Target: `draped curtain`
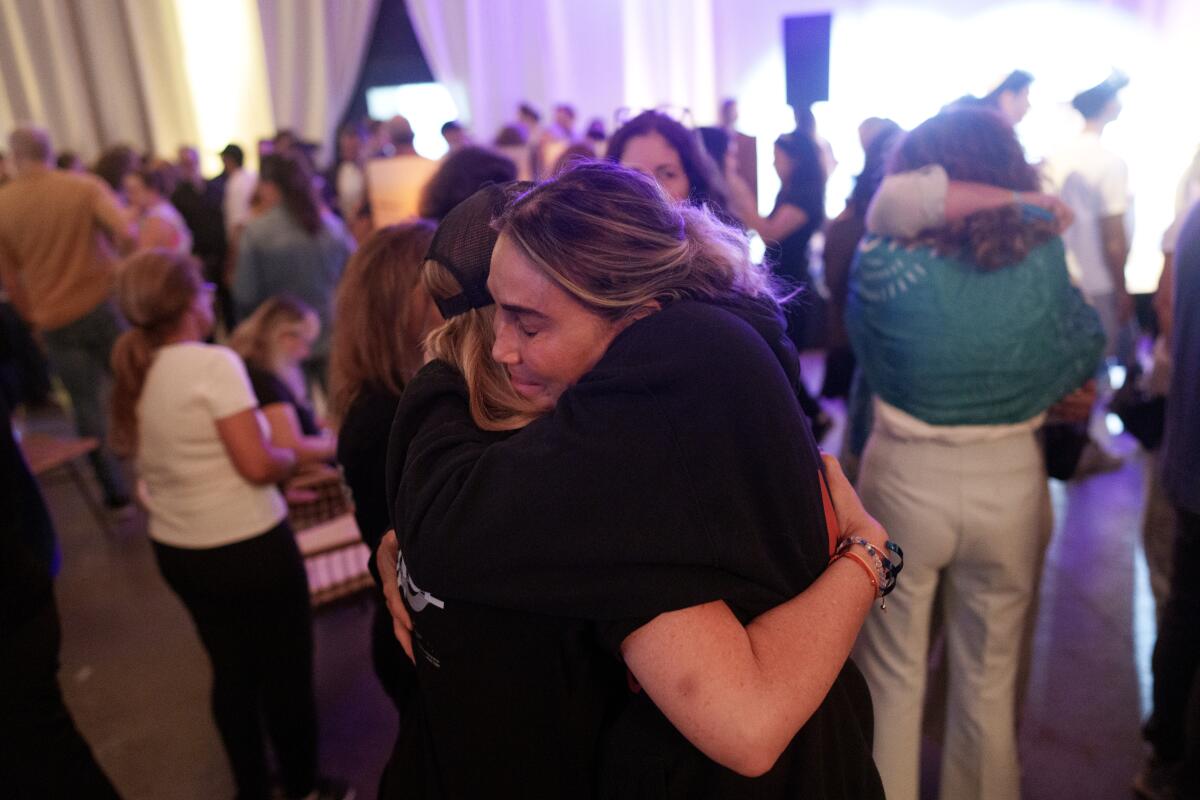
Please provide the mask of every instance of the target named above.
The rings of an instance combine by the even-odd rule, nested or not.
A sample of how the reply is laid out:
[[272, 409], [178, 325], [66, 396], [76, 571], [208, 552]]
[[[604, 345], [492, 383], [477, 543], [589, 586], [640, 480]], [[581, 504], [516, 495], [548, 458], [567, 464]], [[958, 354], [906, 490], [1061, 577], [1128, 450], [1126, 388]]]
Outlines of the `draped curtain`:
[[198, 145], [210, 170], [217, 166], [216, 152], [228, 141], [238, 142], [252, 155], [255, 141], [281, 127], [291, 127], [306, 139], [328, 144], [358, 76], [380, 0], [0, 0], [0, 136], [22, 121], [47, 126], [58, 149], [75, 151], [88, 161], [106, 147], [120, 143], [169, 158], [180, 144]]
[[293, 129], [305, 140], [322, 143], [325, 159], [331, 155], [336, 126], [350, 98], [370, 40], [379, 6], [379, 0], [258, 0], [271, 98], [276, 127]]
[[611, 131], [614, 109], [631, 106], [635, 111], [663, 104], [688, 107], [700, 123], [712, 122], [716, 106], [711, 0], [587, 0], [407, 0], [409, 15], [433, 75], [452, 93], [463, 117], [484, 140], [514, 116], [516, 105], [525, 99], [546, 110], [559, 100], [576, 105], [581, 125], [593, 116], [603, 118]]
[[185, 79], [172, 5], [121, 0], [0, 0], [0, 129], [6, 132], [17, 122], [30, 121], [49, 127], [59, 147], [91, 157], [108, 144], [124, 142], [146, 149], [192, 140], [197, 132], [193, 110], [177, 88]]

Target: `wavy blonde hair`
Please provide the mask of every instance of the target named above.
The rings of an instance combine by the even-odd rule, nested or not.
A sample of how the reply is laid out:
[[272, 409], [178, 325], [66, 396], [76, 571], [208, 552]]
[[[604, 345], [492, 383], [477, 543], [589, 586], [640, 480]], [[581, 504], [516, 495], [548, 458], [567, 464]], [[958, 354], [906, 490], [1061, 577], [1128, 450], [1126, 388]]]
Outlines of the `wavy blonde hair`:
[[545, 275], [587, 309], [612, 323], [631, 319], [653, 304], [663, 306], [680, 299], [716, 300], [749, 297], [777, 304], [780, 297], [768, 267], [751, 262], [746, 234], [725, 224], [706, 208], [673, 203], [652, 179], [609, 162], [581, 162], [523, 195], [502, 216], [497, 225]]
[[364, 386], [371, 385], [397, 397], [423, 363], [422, 338], [430, 309], [430, 297], [422, 282], [422, 263], [433, 237], [436, 225], [426, 219], [385, 227], [367, 238], [348, 262], [338, 287], [330, 357], [330, 410], [332, 419], [341, 422]]
[[[424, 348], [429, 358], [443, 360], [455, 367], [463, 376], [468, 388], [470, 410], [475, 424], [484, 430], [499, 431], [520, 429], [542, 414], [513, 387], [505, 368], [493, 359], [491, 353], [495, 339], [493, 323], [496, 308], [492, 305], [453, 316], [428, 334]], [[424, 263], [423, 276], [425, 286], [434, 299], [448, 299], [461, 293], [462, 289], [453, 275], [436, 261], [428, 260]]]
[[192, 308], [203, 284], [200, 263], [192, 256], [159, 249], [141, 251], [127, 259], [119, 270], [116, 290], [120, 308], [132, 327], [117, 339], [110, 358], [114, 381], [111, 403], [111, 443], [114, 451], [123, 456], [134, 455], [138, 444], [138, 423], [136, 410], [150, 366], [157, 351], [177, 328], [187, 312]]
[[257, 307], [252, 314], [236, 326], [228, 341], [228, 346], [240, 355], [247, 364], [268, 371], [274, 371], [275, 334], [280, 326], [302, 324], [307, 321], [319, 319], [314, 309], [298, 298], [288, 294], [271, 296]]

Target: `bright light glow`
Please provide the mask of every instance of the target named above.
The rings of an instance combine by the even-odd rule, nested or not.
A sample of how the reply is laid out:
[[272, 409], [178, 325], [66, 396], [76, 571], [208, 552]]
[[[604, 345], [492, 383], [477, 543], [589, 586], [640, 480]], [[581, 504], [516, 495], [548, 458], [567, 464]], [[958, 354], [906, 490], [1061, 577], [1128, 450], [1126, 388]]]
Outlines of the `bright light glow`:
[[1152, 697], [1153, 683], [1152, 660], [1154, 646], [1157, 638], [1157, 614], [1142, 537], [1135, 535], [1133, 553], [1133, 594], [1131, 599], [1132, 613], [1132, 632], [1135, 668], [1138, 682], [1141, 720], [1147, 718], [1153, 708]]
[[205, 173], [220, 172], [218, 152], [228, 143], [238, 143], [246, 153], [249, 167], [257, 162], [257, 140], [272, 135], [274, 128], [259, 16], [255, 0], [174, 0], [186, 73], [199, 132], [199, 149]]
[[[839, 163], [827, 186], [828, 212], [838, 214], [863, 163], [856, 127], [870, 116], [889, 117], [908, 129], [937, 112], [941, 106], [1018, 67], [1034, 73], [1030, 113], [1017, 129], [1031, 160], [1037, 161], [1069, 144], [1083, 124], [1068, 102], [1075, 93], [1102, 80], [1114, 66], [1130, 74], [1131, 84], [1122, 93], [1125, 111], [1105, 132], [1105, 142], [1128, 162], [1136, 219], [1127, 276], [1131, 292], [1152, 291], [1161, 266], [1160, 238], [1172, 219], [1176, 185], [1200, 143], [1200, 106], [1184, 100], [1181, 81], [1200, 72], [1200, 49], [1194, 48], [1194, 28], [1179, 23], [1155, 28], [1140, 17], [1110, 6], [1081, 2], [996, 2], [972, 13], [956, 9], [953, 16], [925, 8], [930, 3], [896, 0], [866, 0], [834, 12], [831, 36], [830, 102], [813, 107], [820, 134], [830, 142]], [[794, 127], [785, 103], [784, 68], [781, 42], [767, 51], [737, 89], [742, 130], [759, 138], [759, 207], [769, 212], [779, 185], [772, 168], [774, 138]]]
[[441, 134], [441, 128], [445, 123], [459, 118], [459, 111], [453, 98], [444, 85], [437, 83], [416, 83], [367, 89], [368, 113], [372, 119], [384, 121], [401, 114], [409, 121], [415, 135], [414, 146], [420, 156], [431, 159], [439, 159], [447, 152], [448, 146]]

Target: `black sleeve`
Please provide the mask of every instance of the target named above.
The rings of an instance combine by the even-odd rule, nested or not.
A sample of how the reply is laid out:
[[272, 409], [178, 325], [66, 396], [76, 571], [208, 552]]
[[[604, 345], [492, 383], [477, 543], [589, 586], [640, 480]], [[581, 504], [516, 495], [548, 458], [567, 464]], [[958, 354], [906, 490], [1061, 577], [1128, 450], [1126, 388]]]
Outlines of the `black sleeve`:
[[264, 407], [277, 403], [283, 403], [295, 405], [295, 400], [290, 390], [279, 378], [270, 372], [247, 364], [247, 371], [254, 392], [260, 407]]
[[[385, 482], [388, 436], [400, 397], [385, 393], [378, 393], [364, 389], [348, 409], [339, 431], [337, 449], [337, 462], [342, 465], [344, 478], [353, 495], [356, 521], [363, 540], [373, 555], [390, 524], [390, 514]], [[378, 585], [379, 579], [373, 557], [369, 563], [369, 568]]]
[[[661, 312], [662, 324], [631, 326], [594, 369], [561, 398], [555, 412], [502, 441], [473, 427], [463, 387], [448, 367], [427, 368], [408, 386], [393, 427], [388, 469], [395, 523], [406, 563], [416, 583], [442, 597], [526, 611], [621, 623], [627, 633], [661, 612], [734, 597], [733, 606], [765, 610], [798, 591], [785, 574], [801, 555], [788, 531], [778, 530], [780, 541], [765, 541], [763, 530], [786, 527], [779, 497], [797, 495], [797, 473], [815, 477], [814, 455], [804, 450], [804, 421], [782, 371], [763, 342], [748, 346], [743, 330], [719, 330], [699, 349], [687, 320]], [[779, 442], [787, 464], [758, 459], [759, 443]], [[768, 481], [777, 497], [765, 505], [756, 494], [759, 480]], [[824, 519], [818, 515], [817, 547], [824, 551]], [[747, 441], [731, 420], [751, 421]], [[759, 368], [765, 358], [773, 369], [765, 376]], [[750, 373], [738, 365], [748, 357]]]

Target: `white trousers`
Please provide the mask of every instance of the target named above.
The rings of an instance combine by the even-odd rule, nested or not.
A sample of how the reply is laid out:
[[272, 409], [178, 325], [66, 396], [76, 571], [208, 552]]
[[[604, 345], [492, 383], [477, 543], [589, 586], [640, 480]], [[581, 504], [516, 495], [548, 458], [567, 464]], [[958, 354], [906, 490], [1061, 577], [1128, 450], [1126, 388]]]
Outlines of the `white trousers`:
[[916, 800], [919, 796], [919, 759], [932, 607], [942, 585], [948, 680], [945, 741], [942, 752], [940, 797], [946, 800], [1019, 800], [1020, 782], [1014, 715], [1016, 683], [1024, 629], [1036, 589], [1043, 550], [1048, 491], [1041, 452], [1031, 432], [1019, 432], [998, 440], [952, 444], [901, 438], [877, 425], [864, 452], [858, 487], [863, 502], [905, 552], [905, 567], [883, 613], [876, 608], [867, 619], [853, 654], [870, 687], [875, 711], [874, 755], [889, 800]]

